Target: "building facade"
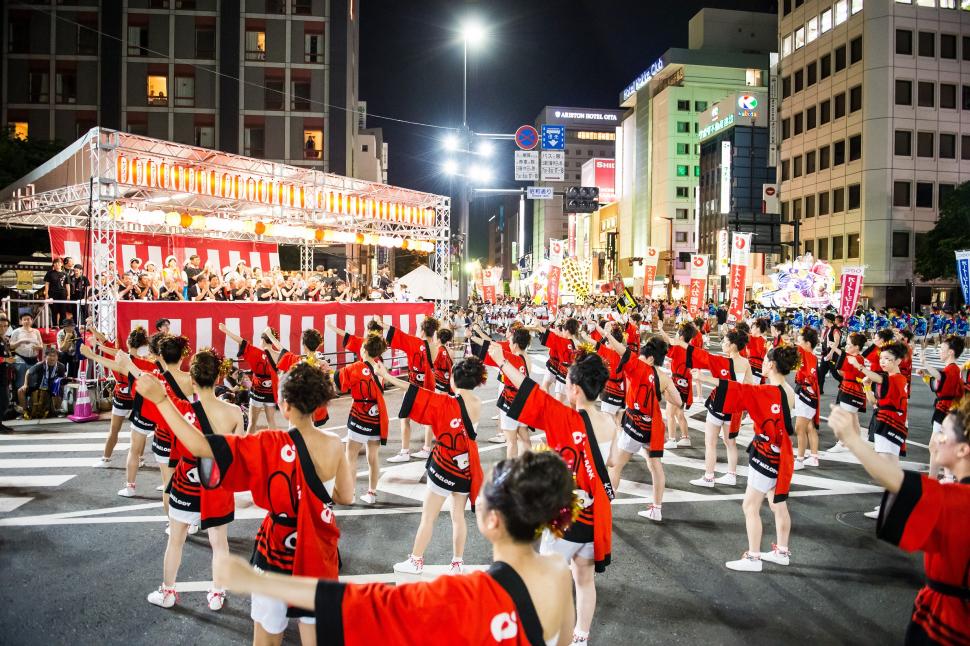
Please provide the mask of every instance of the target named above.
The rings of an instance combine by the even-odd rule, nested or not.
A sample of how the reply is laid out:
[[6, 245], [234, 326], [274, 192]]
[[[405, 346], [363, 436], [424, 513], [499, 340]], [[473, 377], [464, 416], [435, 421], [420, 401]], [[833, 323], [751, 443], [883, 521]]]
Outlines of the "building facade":
[[785, 0], [780, 4], [779, 30], [780, 56], [777, 73], [781, 91], [780, 123], [780, 189], [782, 217], [800, 223], [799, 250], [833, 263], [837, 273], [843, 264], [866, 265], [863, 295], [877, 305], [904, 307], [952, 298], [955, 285], [944, 282], [912, 286], [915, 254], [922, 235], [935, 225], [941, 203], [957, 184], [970, 180], [970, 7], [960, 0]]
[[618, 270], [628, 277], [643, 276], [642, 264], [625, 262], [632, 258], [642, 258], [650, 245], [664, 252], [657, 276], [670, 277], [669, 264], [672, 259], [674, 282], [685, 286], [689, 278], [688, 262], [680, 259], [697, 250], [698, 240], [699, 183], [701, 173], [699, 136], [701, 115], [715, 102], [731, 93], [767, 92], [769, 53], [775, 49], [777, 22], [773, 14], [703, 9], [690, 20], [689, 49], [669, 49], [621, 93], [620, 104], [633, 110], [621, 125], [617, 173], [620, 192]]
[[93, 0], [12, 2], [3, 4], [3, 53], [0, 119], [18, 135], [72, 142], [95, 125], [292, 164], [318, 166], [332, 172], [351, 176], [356, 149], [358, 30], [358, 0]]

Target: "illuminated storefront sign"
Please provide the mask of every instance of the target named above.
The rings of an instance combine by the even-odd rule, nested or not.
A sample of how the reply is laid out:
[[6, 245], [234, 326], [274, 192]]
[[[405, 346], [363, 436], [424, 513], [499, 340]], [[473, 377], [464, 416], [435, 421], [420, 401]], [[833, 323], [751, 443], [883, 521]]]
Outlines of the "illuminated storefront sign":
[[720, 188], [720, 214], [726, 214], [730, 213], [731, 182], [731, 162], [732, 164], [731, 143], [728, 141], [721, 141], [721, 148]]
[[734, 126], [764, 126], [768, 124], [763, 108], [766, 97], [758, 94], [740, 93], [726, 97], [714, 105], [700, 117], [700, 122], [709, 124], [699, 131], [698, 136], [700, 141], [711, 138], [726, 128]]
[[665, 63], [661, 57], [634, 79], [634, 81], [623, 90], [622, 97], [624, 101], [629, 98], [638, 91], [650, 82], [651, 79], [664, 69]]

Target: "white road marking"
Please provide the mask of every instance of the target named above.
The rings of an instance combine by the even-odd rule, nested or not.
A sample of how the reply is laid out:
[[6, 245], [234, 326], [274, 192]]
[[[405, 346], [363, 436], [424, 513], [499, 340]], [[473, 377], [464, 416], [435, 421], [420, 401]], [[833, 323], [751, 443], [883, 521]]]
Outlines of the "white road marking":
[[0, 496], [0, 513], [7, 513], [12, 511], [32, 500], [32, 497], [6, 497]]
[[[0, 453], [45, 453], [68, 452], [96, 452], [103, 453], [104, 447], [103, 443], [89, 443], [85, 444], [36, 444], [14, 445], [4, 445], [0, 446]], [[126, 443], [120, 443], [115, 446], [115, 451], [126, 451], [130, 446]]]
[[[440, 576], [446, 575], [450, 570], [450, 565], [425, 565], [422, 574], [418, 575], [393, 572], [361, 575], [348, 575], [340, 576], [339, 581], [347, 583], [410, 583], [418, 581], [430, 581]], [[175, 589], [180, 593], [206, 592], [213, 587], [213, 581], [188, 581], [186, 582], [176, 582]], [[463, 570], [467, 572], [488, 570], [489, 565], [475, 565], [463, 564]], [[250, 595], [237, 595], [245, 598]]]
[[0, 488], [22, 488], [45, 487], [57, 487], [77, 476], [73, 475], [40, 475], [18, 476], [0, 476]]
[[[91, 431], [93, 432], [59, 433], [21, 433], [0, 435], [0, 442], [21, 441], [48, 440], [71, 440], [94, 439], [106, 439], [110, 433], [106, 431]], [[130, 432], [119, 432], [119, 439], [130, 439]]]
[[[100, 458], [87, 457], [85, 458], [29, 458], [7, 459], [0, 459], [0, 469], [21, 469], [66, 468], [88, 467], [92, 468], [100, 462]], [[124, 468], [124, 461], [122, 459], [117, 463], [119, 468]]]

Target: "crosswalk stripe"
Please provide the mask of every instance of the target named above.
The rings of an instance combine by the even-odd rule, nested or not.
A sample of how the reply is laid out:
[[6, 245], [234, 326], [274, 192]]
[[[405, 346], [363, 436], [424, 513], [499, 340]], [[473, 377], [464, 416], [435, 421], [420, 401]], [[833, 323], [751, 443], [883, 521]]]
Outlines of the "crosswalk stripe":
[[[88, 443], [86, 444], [36, 444], [14, 445], [6, 445], [0, 446], [0, 453], [44, 453], [67, 452], [103, 452], [105, 446], [101, 443]], [[115, 446], [115, 451], [126, 451], [130, 446], [125, 443], [120, 443]]]
[[[0, 459], [0, 469], [25, 469], [64, 468], [93, 467], [100, 462], [100, 459], [92, 457], [87, 457], [83, 458], [32, 458]], [[124, 466], [124, 461], [118, 461], [119, 468]]]
[[21, 488], [44, 487], [51, 487], [60, 486], [76, 476], [74, 475], [29, 475], [27, 476], [0, 476], [0, 488]]
[[0, 513], [7, 513], [15, 510], [33, 499], [32, 497], [6, 497], [0, 496]]
[[[0, 435], [0, 443], [4, 442], [23, 441], [46, 440], [79, 440], [106, 439], [110, 433], [106, 432], [48, 433], [24, 433]], [[119, 439], [130, 439], [130, 433], [128, 432], [119, 433]]]

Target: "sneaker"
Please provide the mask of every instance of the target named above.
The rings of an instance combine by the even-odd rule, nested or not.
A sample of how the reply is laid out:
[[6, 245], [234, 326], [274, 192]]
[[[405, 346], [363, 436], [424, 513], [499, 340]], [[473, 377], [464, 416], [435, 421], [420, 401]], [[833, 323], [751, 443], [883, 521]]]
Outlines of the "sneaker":
[[188, 532], [187, 530], [188, 535], [193, 535], [198, 533], [200, 528], [199, 525], [194, 524], [190, 524], [188, 528]]
[[789, 565], [791, 552], [786, 549], [784, 551], [780, 550], [776, 544], [772, 544], [772, 551], [761, 554], [761, 560], [785, 566]]
[[463, 559], [456, 559], [451, 562], [449, 574], [454, 575], [459, 575], [463, 573]]
[[805, 458], [804, 463], [806, 467], [819, 467], [819, 460], [817, 455], [813, 455]]
[[224, 606], [226, 597], [226, 592], [223, 590], [210, 589], [207, 594], [207, 600], [209, 609], [215, 611], [221, 610]]
[[130, 498], [136, 495], [135, 487], [135, 483], [126, 483], [125, 487], [117, 492], [117, 495], [120, 496]]
[[826, 453], [830, 453], [835, 454], [848, 452], [848, 449], [839, 440], [835, 445], [826, 451]]
[[798, 471], [803, 469], [805, 468], [804, 459], [802, 459], [796, 458], [795, 461], [793, 469], [794, 471]]
[[638, 515], [653, 521], [658, 522], [662, 521], [661, 506], [654, 504], [650, 504], [647, 510], [638, 512]]
[[488, 443], [501, 444], [506, 444], [506, 439], [503, 433], [492, 437], [488, 439]]
[[687, 448], [691, 447], [691, 441], [689, 437], [682, 437], [677, 441], [677, 445], [680, 447], [687, 447]]
[[664, 443], [663, 449], [674, 449], [678, 447], [678, 443], [676, 440], [670, 439]]
[[166, 588], [163, 584], [158, 590], [154, 591], [147, 596], [147, 601], [152, 604], [164, 608], [171, 608], [179, 600], [179, 596], [174, 588]]
[[410, 555], [408, 559], [393, 566], [394, 572], [413, 574], [421, 574], [423, 570], [424, 561], [423, 557], [415, 557], [414, 555]]
[[863, 514], [866, 518], [874, 519], [878, 519], [880, 511], [878, 506], [874, 510], [867, 512]]
[[160, 492], [164, 492], [164, 486], [162, 485], [158, 485], [160, 486], [156, 486], [155, 491]]
[[92, 466], [95, 468], [104, 468], [110, 466], [111, 460], [110, 456], [109, 458], [102, 457]]
[[364, 504], [372, 505], [376, 503], [377, 499], [376, 492], [369, 490], [366, 494], [362, 495], [360, 499]]
[[725, 563], [727, 568], [735, 571], [750, 572], [761, 572], [763, 567], [763, 566], [760, 556], [749, 556], [749, 552], [745, 552], [740, 560], [730, 561]]
[[422, 447], [423, 448], [412, 456], [417, 459], [427, 459], [430, 455], [430, 448]]
[[144, 459], [140, 459], [138, 463], [138, 468], [143, 468], [145, 465], [145, 461]]
[[166, 523], [165, 534], [168, 536], [172, 535], [171, 534], [171, 527], [170, 522], [168, 522]]
[[401, 463], [410, 461], [411, 457], [409, 452], [402, 450], [400, 453], [387, 459], [387, 462], [394, 463]]
[[571, 646], [587, 646], [588, 642], [588, 635], [580, 635], [574, 634], [572, 639]]
[[705, 476], [688, 482], [690, 484], [696, 486], [710, 488], [715, 488], [715, 479], [712, 477]]
[[956, 476], [950, 475], [951, 476], [944, 475], [938, 480], [942, 484], [952, 484], [957, 482]]
[[735, 486], [737, 483], [737, 479], [736, 474], [727, 473], [719, 477], [714, 480], [715, 483], [730, 486]]

